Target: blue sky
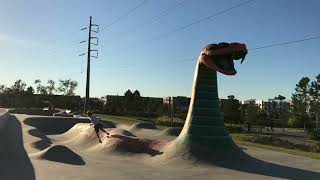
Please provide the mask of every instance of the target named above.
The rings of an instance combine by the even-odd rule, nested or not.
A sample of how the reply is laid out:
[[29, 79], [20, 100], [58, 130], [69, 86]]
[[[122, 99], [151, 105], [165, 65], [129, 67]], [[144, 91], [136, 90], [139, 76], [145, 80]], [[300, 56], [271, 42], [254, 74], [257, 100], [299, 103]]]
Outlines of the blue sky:
[[[246, 42], [248, 49], [266, 45], [311, 37], [320, 35], [320, 10], [320, 0], [257, 0], [211, 19], [152, 41], [148, 41], [179, 27], [190, 23], [198, 19], [231, 7], [245, 1], [241, 0], [188, 0], [183, 6], [168, 14], [160, 17], [155, 22], [147, 24], [147, 20], [182, 1], [180, 0], [149, 0], [142, 6], [128, 16], [109, 26], [113, 21], [143, 1], [141, 0], [93, 0], [89, 1], [79, 0], [1, 0], [0, 13], [1, 28], [0, 33], [0, 84], [12, 85], [14, 81], [20, 78], [32, 86], [35, 79], [40, 79], [44, 81], [70, 78], [79, 81], [79, 86], [76, 93], [83, 96], [85, 92], [85, 74], [86, 58], [76, 56], [86, 50], [86, 46], [78, 43], [86, 39], [87, 33], [79, 30], [88, 25], [89, 16], [93, 15], [93, 22], [100, 25], [99, 59], [92, 61], [91, 88], [91, 97], [98, 97], [108, 94], [122, 94], [128, 89], [138, 89], [143, 96], [190, 96], [196, 60], [202, 48], [208, 44], [222, 42]], [[290, 98], [297, 82], [304, 76], [308, 76], [312, 79], [320, 73], [319, 40], [316, 40], [254, 51], [250, 51], [244, 63], [236, 65], [237, 75], [233, 77], [218, 74], [220, 99], [232, 94], [242, 100], [251, 98], [262, 99], [270, 98], [280, 94]], [[129, 31], [133, 27], [137, 29]]]

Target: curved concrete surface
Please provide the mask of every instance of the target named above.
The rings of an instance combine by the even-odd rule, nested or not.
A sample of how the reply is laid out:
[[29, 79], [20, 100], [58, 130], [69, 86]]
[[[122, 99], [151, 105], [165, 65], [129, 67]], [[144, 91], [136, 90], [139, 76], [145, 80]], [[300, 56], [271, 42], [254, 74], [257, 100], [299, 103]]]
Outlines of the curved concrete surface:
[[[59, 119], [56, 126], [51, 126], [55, 119], [41, 121], [43, 117], [24, 115], [16, 115], [10, 117], [6, 126], [6, 137], [0, 136], [0, 142], [5, 142], [6, 149], [12, 153], [3, 153], [3, 149], [0, 150], [0, 179], [24, 179], [31, 180], [35, 179], [57, 180], [61, 179], [98, 180], [106, 178], [111, 179], [137, 180], [144, 179], [162, 180], [167, 179], [175, 180], [190, 179], [293, 179], [319, 179], [320, 175], [320, 161], [312, 159], [254, 148], [246, 147], [244, 150], [246, 154], [241, 161], [232, 162], [232, 161], [227, 162], [221, 161], [209, 163], [203, 163], [195, 159], [188, 159], [188, 152], [182, 155], [171, 157], [167, 150], [164, 154], [162, 149], [158, 149], [169, 143], [168, 141], [162, 139], [172, 133], [164, 133], [164, 136], [158, 135], [160, 131], [155, 129], [144, 129], [144, 137], [139, 136], [140, 130], [135, 132], [117, 127], [104, 129], [111, 133], [110, 139], [102, 132], [99, 133], [104, 143], [98, 143], [94, 128], [87, 123], [77, 123], [66, 132], [59, 134], [60, 128], [64, 128], [64, 120], [71, 126], [68, 118]], [[47, 135], [48, 131], [57, 135]], [[145, 139], [150, 136], [154, 139]], [[25, 121], [30, 123], [19, 123]], [[48, 121], [50, 125], [45, 125]], [[206, 153], [202, 155], [206, 158]], [[39, 131], [38, 127], [43, 130]]]
[[9, 115], [8, 111], [0, 109], [0, 151], [0, 179], [5, 179], [7, 180], [16, 179], [35, 180], [35, 175], [33, 166], [24, 147], [23, 134], [21, 124], [19, 120], [14, 116]]

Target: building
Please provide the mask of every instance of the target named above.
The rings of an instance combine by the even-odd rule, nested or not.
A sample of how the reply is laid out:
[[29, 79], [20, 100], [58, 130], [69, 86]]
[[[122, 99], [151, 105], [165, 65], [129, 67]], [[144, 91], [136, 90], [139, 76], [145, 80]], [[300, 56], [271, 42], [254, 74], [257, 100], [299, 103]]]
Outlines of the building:
[[120, 114], [141, 115], [150, 115], [161, 114], [162, 112], [163, 102], [163, 98], [151, 97], [136, 97], [134, 96], [130, 97], [114, 95], [107, 95], [100, 98], [104, 107], [104, 108], [107, 113], [116, 114]]
[[163, 103], [166, 104], [170, 104], [170, 102], [173, 106], [173, 110], [176, 111], [184, 112], [188, 112], [190, 102], [191, 98], [182, 96], [178, 96], [176, 97], [167, 97], [163, 98]]
[[107, 95], [100, 98], [100, 99], [102, 102], [104, 106], [108, 104], [116, 102], [120, 102], [124, 101], [124, 96], [112, 95]]
[[267, 101], [263, 100], [249, 99], [251, 100], [246, 100], [241, 104], [249, 104], [250, 102], [254, 102], [259, 108], [265, 111], [270, 114], [275, 112], [288, 113], [290, 109], [290, 102], [276, 99], [268, 99]]

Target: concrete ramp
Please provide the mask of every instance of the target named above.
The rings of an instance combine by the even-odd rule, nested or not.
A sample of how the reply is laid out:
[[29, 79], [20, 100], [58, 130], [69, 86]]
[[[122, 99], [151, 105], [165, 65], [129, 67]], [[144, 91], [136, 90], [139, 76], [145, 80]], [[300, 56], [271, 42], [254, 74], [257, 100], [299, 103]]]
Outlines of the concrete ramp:
[[76, 153], [67, 147], [62, 145], [54, 145], [52, 146], [51, 146], [41, 152], [34, 155], [32, 156], [35, 158], [37, 158], [41, 160], [47, 160], [57, 162], [74, 165], [85, 165], [85, 161], [83, 160], [81, 156], [80, 156]]
[[38, 116], [36, 117], [30, 117], [23, 121], [24, 124], [35, 127], [36, 128], [40, 131], [46, 134], [60, 134], [64, 133], [70, 129], [75, 125], [78, 123], [90, 123], [90, 120], [87, 118], [76, 118], [58, 117]]
[[23, 140], [21, 124], [15, 117], [10, 115], [5, 109], [0, 109], [0, 166], [0, 179], [8, 180], [12, 179], [16, 179], [35, 180], [35, 175], [33, 166], [24, 148], [23, 144]]

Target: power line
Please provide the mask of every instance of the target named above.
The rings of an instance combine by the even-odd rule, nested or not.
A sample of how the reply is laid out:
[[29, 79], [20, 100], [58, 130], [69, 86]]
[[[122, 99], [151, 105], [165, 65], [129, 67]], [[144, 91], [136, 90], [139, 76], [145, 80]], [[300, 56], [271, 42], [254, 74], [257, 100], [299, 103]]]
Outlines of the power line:
[[272, 47], [285, 45], [297, 43], [305, 41], [315, 40], [316, 39], [320, 39], [320, 36], [314, 36], [316, 37], [312, 37], [303, 39], [290, 41], [281, 43], [267, 45], [254, 48], [248, 49], [252, 51], [262, 49], [268, 48]]
[[[161, 39], [162, 38], [166, 37], [172, 34], [173, 33], [180, 31], [194, 25], [202, 22], [205, 21], [209, 20], [215, 17], [230, 11], [239, 7], [240, 7], [257, 0], [249, 0], [245, 1], [235, 5], [228, 8], [215, 13], [205, 17], [201, 18], [186, 25], [179, 27], [168, 32], [157, 36], [148, 40], [143, 41], [143, 43], [146, 43]], [[123, 52], [123, 49], [132, 49], [132, 46], [128, 46], [128, 47], [121, 48]], [[136, 49], [139, 46], [135, 46]]]
[[[278, 46], [282, 46], [292, 44], [299, 43], [301, 42], [313, 40], [320, 39], [320, 36], [316, 36], [308, 38], [307, 38], [296, 40], [289, 41], [285, 42], [278, 43], [266, 45], [253, 48], [248, 48], [249, 52], [251, 51], [255, 51], [257, 50], [269, 48]], [[184, 62], [193, 61], [195, 61], [193, 60], [198, 58], [196, 57], [192, 58], [185, 58], [178, 61], [179, 62]]]
[[[315, 36], [313, 37], [307, 38], [296, 40], [289, 41], [280, 43], [273, 44], [261, 46], [253, 48], [249, 48], [249, 51], [255, 51], [257, 50], [269, 48], [277, 46], [282, 46], [296, 43], [300, 43], [301, 42], [313, 40], [320, 39], [320, 36]], [[172, 63], [176, 63], [191, 62], [195, 62], [195, 60], [199, 57], [190, 57], [192, 58], [187, 58], [179, 59], [178, 61], [170, 62]], [[123, 69], [132, 68], [132, 66], [127, 66], [129, 67], [123, 66], [125, 67], [120, 67], [122, 68], [120, 69], [125, 68]], [[99, 70], [103, 70], [103, 68], [102, 68]], [[137, 69], [139, 69], [138, 67]]]
[[113, 21], [104, 27], [102, 30], [106, 29], [122, 20], [123, 19], [127, 17], [136, 10], [143, 6], [144, 4], [148, 2], [148, 0], [144, 0], [142, 1], [134, 7], [122, 15], [117, 18]]
[[139, 25], [136, 25], [130, 26], [128, 32], [133, 32], [138, 29], [145, 25], [150, 24], [156, 22], [160, 18], [173, 12], [181, 7], [182, 7], [187, 4], [189, 0], [183, 0], [166, 9], [162, 11], [158, 14], [149, 18], [143, 23]]
[[204, 21], [206, 21], [232, 10], [245, 5], [254, 1], [257, 1], [255, 0], [249, 0], [242, 2], [231, 7], [218, 12], [205, 17], [199, 19], [190, 23], [177, 28], [172, 30], [168, 32], [155, 37], [156, 38], [152, 38], [148, 40], [147, 41], [147, 42], [161, 39], [162, 38], [166, 37], [173, 33], [180, 31], [196, 24], [198, 24]]

